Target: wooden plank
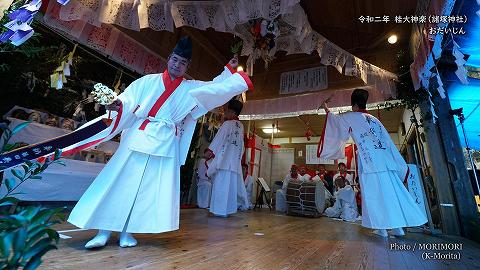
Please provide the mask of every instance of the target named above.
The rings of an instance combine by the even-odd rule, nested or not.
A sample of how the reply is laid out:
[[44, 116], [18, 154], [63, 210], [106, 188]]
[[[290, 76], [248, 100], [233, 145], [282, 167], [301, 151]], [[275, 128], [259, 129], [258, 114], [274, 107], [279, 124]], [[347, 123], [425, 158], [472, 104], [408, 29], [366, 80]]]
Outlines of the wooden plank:
[[[92, 230], [65, 232], [72, 239], [61, 239], [57, 250], [48, 253], [44, 258], [44, 262], [39, 269], [83, 269], [87, 267], [91, 269], [185, 269], [215, 270], [292, 269], [379, 269], [383, 270], [394, 269], [480, 269], [480, 245], [466, 239], [457, 237], [433, 237], [416, 233], [408, 233], [406, 237], [384, 239], [371, 234], [370, 230], [355, 224], [338, 221], [326, 218], [308, 218], [284, 216], [266, 210], [242, 212], [225, 219], [210, 216], [205, 210], [190, 209], [181, 211], [181, 227], [178, 231], [160, 234], [136, 234], [139, 245], [133, 248], [118, 248], [118, 237], [115, 233], [106, 248], [96, 250], [85, 250], [83, 246], [96, 232]], [[458, 261], [423, 260], [421, 256], [422, 251], [392, 251], [389, 245], [394, 242], [399, 244], [432, 243], [463, 243], [462, 259]], [[61, 224], [55, 228], [65, 230], [74, 229], [71, 225]]]

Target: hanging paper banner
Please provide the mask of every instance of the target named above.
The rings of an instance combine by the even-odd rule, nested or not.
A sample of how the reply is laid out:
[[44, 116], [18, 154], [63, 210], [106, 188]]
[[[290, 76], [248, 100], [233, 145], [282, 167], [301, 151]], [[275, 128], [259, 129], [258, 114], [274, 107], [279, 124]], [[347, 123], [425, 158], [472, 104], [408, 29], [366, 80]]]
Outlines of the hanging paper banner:
[[280, 85], [280, 94], [289, 94], [305, 92], [310, 91], [315, 91], [322, 90], [328, 88], [327, 73], [327, 67], [322, 66], [320, 67], [312, 68], [290, 72], [286, 72], [281, 74]]
[[137, 71], [143, 74], [150, 74], [163, 72], [166, 68], [166, 64], [165, 61], [163, 61], [157, 56], [151, 53], [147, 52], [144, 55], [141, 67], [141, 70]]
[[421, 176], [420, 172], [418, 168], [415, 164], [407, 164], [409, 168], [409, 175], [407, 179], [407, 182], [408, 190], [415, 202], [419, 208], [423, 212], [425, 216], [427, 216], [425, 202], [424, 198], [426, 198], [424, 192], [423, 186], [421, 182]]
[[306, 164], [334, 164], [334, 160], [331, 160], [321, 159], [317, 157], [317, 149], [318, 145], [316, 144], [312, 144], [314, 145], [306, 145]]
[[143, 59], [143, 54], [146, 52], [142, 48], [140, 44], [132, 39], [124, 35], [119, 35], [118, 39], [113, 52], [112, 59], [113, 59], [122, 64], [131, 67], [135, 70], [139, 70]]
[[330, 65], [334, 67], [341, 73], [343, 73], [343, 67], [345, 64], [347, 55], [344, 51], [334, 44], [330, 42], [326, 42], [323, 47], [321, 56], [321, 60], [320, 62], [325, 65]]

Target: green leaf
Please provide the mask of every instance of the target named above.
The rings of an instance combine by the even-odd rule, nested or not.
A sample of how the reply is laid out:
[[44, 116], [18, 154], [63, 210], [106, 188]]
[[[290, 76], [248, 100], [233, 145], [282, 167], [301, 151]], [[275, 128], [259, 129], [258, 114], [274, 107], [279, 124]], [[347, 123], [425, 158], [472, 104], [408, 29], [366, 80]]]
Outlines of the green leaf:
[[0, 199], [0, 203], [9, 202], [14, 203], [18, 203], [19, 201], [19, 199], [9, 196], [8, 197], [4, 197]]
[[29, 179], [42, 179], [42, 176], [34, 175], [32, 176], [30, 176]]
[[15, 180], [11, 178], [8, 178], [4, 180], [4, 182], [8, 192], [9, 192], [14, 188], [15, 184]]
[[2, 202], [4, 203], [0, 203], [0, 207], [14, 205], [14, 203], [10, 202]]
[[39, 207], [35, 207], [29, 206], [31, 207], [28, 207], [23, 211], [22, 216], [30, 220], [39, 212], [41, 208]]
[[52, 229], [47, 229], [46, 231], [47, 233], [50, 238], [50, 239], [55, 240], [56, 243], [58, 243], [60, 236], [59, 238], [59, 233], [56, 231]]
[[57, 160], [53, 163], [59, 164], [65, 166], [66, 166], [66, 163], [62, 160]]
[[36, 175], [42, 172], [42, 166], [39, 166], [35, 168], [32, 174], [32, 175]]
[[24, 171], [24, 176], [29, 170], [29, 166], [27, 164], [23, 164], [21, 165]]
[[55, 152], [54, 156], [54, 160], [57, 160], [61, 157], [62, 151], [61, 149], [56, 149]]
[[17, 229], [14, 238], [13, 246], [14, 252], [15, 254], [19, 253], [22, 254], [25, 247], [27, 236], [27, 231], [24, 227]]
[[12, 169], [11, 171], [13, 175], [17, 178], [21, 180], [23, 179], [25, 175], [21, 175], [21, 174], [18, 170]]
[[7, 128], [8, 129], [5, 129], [3, 134], [4, 144], [7, 144], [11, 137], [12, 132], [11, 131], [11, 130]]
[[22, 123], [16, 126], [12, 129], [12, 135], [16, 134], [17, 133], [27, 126], [31, 123], [31, 121], [27, 121], [27, 122]]
[[12, 144], [6, 143], [3, 148], [4, 153], [5, 152], [8, 152], [15, 148], [15, 144]]
[[22, 223], [16, 219], [11, 217], [12, 216], [1, 216], [0, 219], [0, 230], [12, 230], [14, 229], [22, 226]]
[[55, 210], [57, 209], [42, 209], [32, 218], [31, 223], [34, 224], [39, 224], [44, 223], [50, 219], [55, 213]]
[[23, 258], [27, 260], [41, 252], [44, 249], [48, 246], [49, 246], [52, 240], [51, 239], [47, 237], [42, 239], [29, 248], [27, 245], [27, 249], [23, 256]]
[[16, 220], [22, 224], [28, 223], [29, 222], [29, 218], [28, 220], [25, 216], [18, 214], [14, 214], [16, 215], [10, 215], [9, 217], [15, 220]]
[[41, 257], [50, 250], [57, 249], [57, 247], [53, 245], [50, 245], [46, 247], [40, 252], [30, 259], [23, 269], [26, 270], [32, 270], [37, 268], [41, 263]]
[[23, 192], [13, 192], [15, 193], [10, 193], [9, 196], [18, 195], [27, 194]]
[[13, 235], [13, 233], [2, 233], [0, 239], [0, 254], [2, 254], [1, 258], [8, 258], [10, 255], [12, 243]]
[[41, 166], [40, 172], [42, 172], [46, 169], [47, 169], [50, 164], [48, 161], [44, 161], [46, 162]]

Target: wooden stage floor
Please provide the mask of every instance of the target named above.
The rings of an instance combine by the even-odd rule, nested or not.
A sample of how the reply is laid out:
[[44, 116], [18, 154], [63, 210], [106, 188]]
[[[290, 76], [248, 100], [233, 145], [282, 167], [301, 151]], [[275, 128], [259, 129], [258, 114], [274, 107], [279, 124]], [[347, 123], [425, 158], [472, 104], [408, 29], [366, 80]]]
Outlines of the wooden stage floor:
[[[355, 269], [480, 269], [480, 245], [465, 238], [444, 236], [433, 237], [420, 233], [409, 233], [404, 237], [383, 239], [370, 233], [370, 231], [356, 224], [348, 223], [327, 218], [308, 218], [284, 216], [266, 209], [238, 213], [227, 219], [209, 216], [206, 210], [200, 209], [181, 210], [180, 230], [174, 232], [159, 234], [135, 234], [139, 243], [137, 247], [129, 248], [119, 248], [117, 235], [113, 236], [106, 247], [94, 251], [84, 249], [84, 244], [94, 235], [96, 231], [74, 231], [62, 233], [73, 238], [59, 240], [58, 250], [50, 251], [44, 258], [44, 262], [39, 269], [164, 269], [204, 269], [208, 270], [259, 269]], [[449, 243], [462, 244], [461, 250], [419, 250], [420, 244], [426, 243]], [[436, 251], [448, 255], [451, 259], [434, 259]], [[71, 225], [63, 224], [56, 229], [63, 230], [74, 229]], [[396, 246], [398, 248], [403, 247], [411, 250], [395, 250], [390, 247]], [[456, 261], [450, 253], [461, 256]], [[426, 251], [430, 259], [422, 259]]]

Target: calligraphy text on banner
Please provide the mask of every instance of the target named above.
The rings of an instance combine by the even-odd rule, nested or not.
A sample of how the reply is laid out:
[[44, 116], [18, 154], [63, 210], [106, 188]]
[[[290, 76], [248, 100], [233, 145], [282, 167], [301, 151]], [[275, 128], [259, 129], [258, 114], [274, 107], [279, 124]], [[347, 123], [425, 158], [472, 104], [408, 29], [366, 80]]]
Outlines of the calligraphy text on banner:
[[289, 72], [285, 72], [281, 74], [280, 87], [280, 94], [291, 94], [312, 91], [322, 90], [328, 88], [327, 75], [327, 66], [322, 66], [313, 68], [295, 71]]

